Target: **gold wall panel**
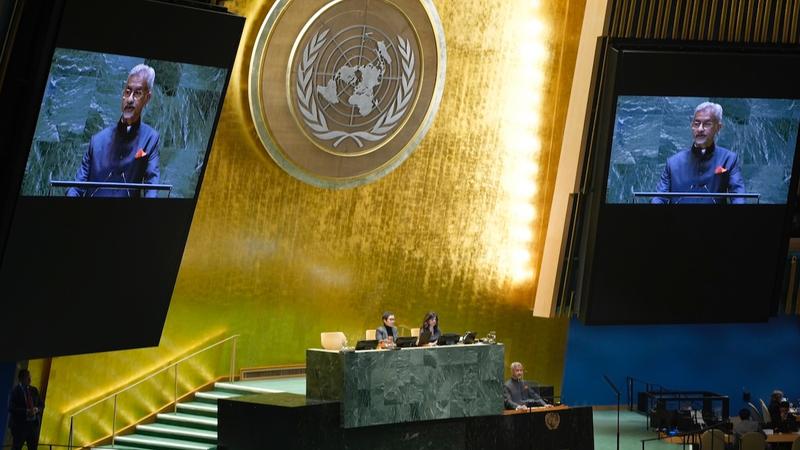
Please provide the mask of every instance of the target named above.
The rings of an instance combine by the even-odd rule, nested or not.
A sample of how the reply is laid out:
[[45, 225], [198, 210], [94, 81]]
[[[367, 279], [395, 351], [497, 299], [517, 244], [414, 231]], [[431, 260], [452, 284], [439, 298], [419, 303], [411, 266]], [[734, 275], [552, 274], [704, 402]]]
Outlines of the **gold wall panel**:
[[[609, 0], [611, 6], [609, 36], [613, 37], [724, 41], [730, 42], [798, 44], [800, 40], [797, 29], [800, 18], [800, 0]], [[652, 21], [655, 9], [655, 22]]]
[[[247, 107], [247, 73], [253, 41], [271, 2], [238, 0], [225, 3], [233, 11], [247, 17], [246, 29], [228, 91], [160, 345], [156, 348], [57, 358], [52, 361], [42, 442], [66, 442], [66, 416], [125, 382], [142, 376], [198, 347], [232, 334], [239, 334], [238, 362], [241, 367], [304, 363], [306, 348], [319, 346], [319, 332], [343, 330], [353, 341], [380, 324], [382, 310], [394, 311], [402, 328], [418, 327], [426, 310], [438, 311], [444, 332], [476, 331], [481, 335], [493, 329], [506, 345], [506, 359], [526, 362], [529, 378], [561, 387], [568, 320], [533, 318], [531, 311], [537, 264], [557, 163], [583, 12], [584, 1], [533, 0], [435, 0], [444, 27], [448, 54], [446, 83], [439, 113], [422, 144], [402, 166], [376, 183], [349, 190], [326, 190], [306, 185], [283, 172], [269, 157], [256, 137]], [[527, 223], [529, 237], [515, 235], [514, 224]], [[517, 179], [519, 167], [531, 167], [530, 175]], [[570, 132], [578, 133], [583, 124], [570, 124]], [[529, 265], [520, 271], [514, 261]]]

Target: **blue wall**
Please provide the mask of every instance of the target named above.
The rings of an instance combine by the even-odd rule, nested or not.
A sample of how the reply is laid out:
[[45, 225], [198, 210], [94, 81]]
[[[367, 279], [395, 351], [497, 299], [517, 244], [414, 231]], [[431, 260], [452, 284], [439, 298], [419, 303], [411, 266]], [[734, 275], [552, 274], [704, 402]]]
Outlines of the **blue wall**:
[[10, 363], [0, 362], [0, 446], [3, 444], [8, 421], [8, 412], [9, 396], [14, 384], [16, 372], [16, 363]]
[[800, 317], [781, 317], [772, 319], [767, 323], [747, 324], [615, 326], [585, 326], [575, 319], [571, 322], [569, 331], [562, 396], [564, 402], [571, 405], [611, 405], [616, 403], [615, 395], [602, 379], [605, 373], [623, 393], [622, 402], [626, 402], [625, 381], [628, 376], [663, 385], [670, 389], [713, 391], [731, 398], [731, 415], [743, 406], [741, 389], [745, 388], [751, 392], [754, 403], [762, 397], [766, 402], [773, 389], [780, 388], [790, 400], [797, 403], [800, 396]]

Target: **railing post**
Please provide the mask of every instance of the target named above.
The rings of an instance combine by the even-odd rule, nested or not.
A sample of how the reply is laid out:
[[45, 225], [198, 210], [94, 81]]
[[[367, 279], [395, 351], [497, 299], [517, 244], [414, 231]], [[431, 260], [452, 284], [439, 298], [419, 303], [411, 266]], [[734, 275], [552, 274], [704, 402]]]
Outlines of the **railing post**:
[[115, 445], [116, 427], [117, 407], [117, 403], [118, 395], [115, 395], [114, 398], [113, 412], [112, 427], [112, 446]]
[[174, 399], [173, 397], [174, 403], [173, 401], [174, 412], [178, 413], [177, 412], [178, 386], [178, 363], [175, 363], [174, 370]]
[[229, 382], [233, 382], [235, 377], [235, 369], [236, 353], [238, 336], [235, 336], [233, 339], [229, 372]]

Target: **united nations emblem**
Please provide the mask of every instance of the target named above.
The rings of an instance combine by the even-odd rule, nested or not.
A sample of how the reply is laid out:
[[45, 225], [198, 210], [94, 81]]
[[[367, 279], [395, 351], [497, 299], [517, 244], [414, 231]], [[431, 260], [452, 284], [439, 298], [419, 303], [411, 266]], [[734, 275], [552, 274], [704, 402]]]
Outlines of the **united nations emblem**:
[[445, 47], [441, 24], [431, 0], [306, 0], [302, 1], [280, 0], [270, 10], [257, 38], [250, 69], [250, 105], [257, 133], [272, 158], [291, 175], [317, 186], [333, 188], [351, 187], [376, 180], [400, 165], [421, 141], [431, 124], [442, 96], [445, 66]]
[[549, 431], [556, 430], [560, 425], [560, 416], [558, 412], [548, 412], [545, 416], [545, 424]]

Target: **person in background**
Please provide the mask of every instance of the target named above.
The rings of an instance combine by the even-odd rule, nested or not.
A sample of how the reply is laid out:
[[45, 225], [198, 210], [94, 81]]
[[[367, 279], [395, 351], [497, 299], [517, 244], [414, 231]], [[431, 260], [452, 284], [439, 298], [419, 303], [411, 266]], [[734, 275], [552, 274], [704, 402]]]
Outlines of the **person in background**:
[[790, 403], [784, 399], [779, 405], [779, 412], [777, 416], [773, 416], [772, 419], [773, 428], [776, 432], [789, 433], [798, 431], [798, 423], [795, 417], [795, 415], [790, 412]]
[[768, 405], [768, 411], [772, 422], [776, 421], [776, 419], [780, 414], [780, 404], [784, 399], [784, 393], [780, 390], [775, 389], [772, 393], [770, 397], [770, 401]]
[[428, 342], [420, 342], [419, 345], [431, 344], [435, 344], [438, 340], [441, 335], [441, 332], [439, 327], [438, 316], [436, 312], [431, 311], [426, 314], [422, 324], [420, 328], [420, 336], [426, 335], [426, 330], [429, 334]]
[[732, 421], [732, 430], [734, 437], [734, 448], [738, 450], [739, 446], [738, 441], [744, 434], [751, 432], [761, 432], [761, 426], [759, 422], [751, 419], [751, 411], [747, 408], [742, 408], [739, 412], [739, 421]]
[[504, 402], [506, 410], [514, 410], [527, 409], [531, 407], [538, 407], [551, 406], [543, 400], [539, 394], [537, 389], [528, 382], [523, 379], [524, 371], [524, 366], [519, 362], [512, 362], [510, 367], [512, 373], [511, 378], [504, 384]]
[[395, 315], [389, 311], [383, 313], [382, 318], [383, 325], [377, 328], [375, 338], [380, 341], [380, 345], [383, 347], [391, 347], [394, 343], [398, 335], [398, 330], [395, 324]]
[[9, 403], [9, 426], [12, 436], [12, 450], [20, 450], [26, 443], [28, 450], [37, 450], [40, 430], [43, 405], [38, 389], [30, 384], [31, 380], [30, 372], [26, 369], [21, 369], [18, 374], [18, 383], [11, 392]]

